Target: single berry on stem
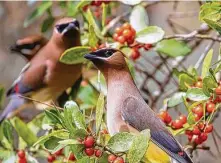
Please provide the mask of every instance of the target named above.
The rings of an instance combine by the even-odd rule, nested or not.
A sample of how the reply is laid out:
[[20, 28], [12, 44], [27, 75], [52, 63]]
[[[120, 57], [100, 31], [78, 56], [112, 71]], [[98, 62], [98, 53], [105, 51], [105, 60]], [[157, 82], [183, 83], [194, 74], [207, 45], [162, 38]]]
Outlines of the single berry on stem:
[[103, 152], [99, 149], [95, 149], [95, 156], [97, 157], [101, 157]]
[[92, 136], [87, 136], [84, 141], [84, 146], [87, 148], [93, 147], [95, 142], [94, 137]]
[[211, 133], [213, 130], [213, 125], [211, 124], [207, 124], [205, 128], [205, 132], [207, 133]]
[[18, 153], [17, 153], [19, 158], [25, 158], [25, 151], [23, 150], [19, 150]]
[[94, 148], [87, 148], [84, 150], [86, 155], [88, 156], [92, 156], [94, 153]]
[[49, 154], [47, 158], [48, 162], [52, 162], [55, 161], [56, 157], [55, 159], [55, 156], [50, 154], [50, 156]]
[[179, 118], [184, 125], [187, 121], [187, 117], [184, 115], [180, 115]]
[[179, 129], [183, 127], [183, 124], [181, 120], [177, 119], [174, 121], [173, 120], [171, 124], [172, 128], [177, 129]]
[[108, 156], [108, 161], [109, 163], [113, 163], [115, 161], [117, 157], [115, 155], [111, 154]]
[[68, 160], [73, 161], [77, 160], [76, 159], [74, 154], [72, 153], [71, 152], [68, 158]]

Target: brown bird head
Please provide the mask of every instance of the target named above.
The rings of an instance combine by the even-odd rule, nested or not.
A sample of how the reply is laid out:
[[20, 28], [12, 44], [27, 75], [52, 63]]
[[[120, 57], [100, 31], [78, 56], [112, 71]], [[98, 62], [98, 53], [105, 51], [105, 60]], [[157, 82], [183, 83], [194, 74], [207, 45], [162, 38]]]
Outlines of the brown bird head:
[[108, 70], [109, 69], [114, 69], [118, 71], [124, 69], [128, 69], [124, 56], [124, 55], [120, 50], [109, 48], [103, 48], [105, 49], [100, 49], [98, 50], [85, 55], [84, 57], [89, 60], [93, 62], [100, 71], [105, 74]]
[[64, 45], [68, 48], [72, 47], [73, 46], [80, 45], [80, 27], [79, 23], [76, 19], [70, 18], [63, 18], [59, 20], [55, 23], [52, 39], [57, 45]]
[[26, 37], [22, 39], [17, 40], [15, 44], [10, 47], [10, 50], [11, 52], [15, 52], [19, 53], [29, 59], [31, 59], [45, 44], [46, 46], [47, 41], [48, 40], [41, 35], [32, 35], [27, 37]]

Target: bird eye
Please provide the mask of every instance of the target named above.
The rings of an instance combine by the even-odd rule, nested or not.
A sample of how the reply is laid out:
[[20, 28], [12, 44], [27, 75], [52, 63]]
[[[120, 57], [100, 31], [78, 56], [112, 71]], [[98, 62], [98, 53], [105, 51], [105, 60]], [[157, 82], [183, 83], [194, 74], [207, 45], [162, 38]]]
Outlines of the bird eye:
[[105, 53], [105, 57], [110, 57], [113, 53], [110, 51], [106, 51]]

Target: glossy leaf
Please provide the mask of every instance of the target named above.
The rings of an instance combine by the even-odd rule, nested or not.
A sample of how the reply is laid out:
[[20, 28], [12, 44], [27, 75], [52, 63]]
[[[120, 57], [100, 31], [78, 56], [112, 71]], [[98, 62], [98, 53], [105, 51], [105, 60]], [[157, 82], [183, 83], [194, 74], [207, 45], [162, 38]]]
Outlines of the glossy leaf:
[[142, 159], [147, 150], [150, 138], [150, 131], [148, 130], [146, 130], [142, 132], [137, 136], [135, 136], [135, 137], [130, 148], [128, 152], [127, 158], [129, 163], [139, 163]]
[[184, 92], [179, 92], [175, 93], [170, 99], [169, 97], [168, 103], [168, 107], [173, 107], [183, 102], [183, 97], [187, 96], [186, 95], [186, 93]]
[[74, 124], [73, 113], [73, 109], [68, 108], [64, 108], [64, 123], [69, 132], [71, 133], [75, 132]]
[[195, 117], [193, 113], [191, 111], [188, 115], [187, 120], [188, 124], [195, 124]]
[[178, 41], [174, 39], [170, 39], [168, 40], [164, 40], [158, 43], [157, 42], [156, 49], [157, 51], [164, 54], [169, 56], [171, 57], [184, 56], [190, 53], [191, 51], [191, 50], [184, 42]]
[[98, 40], [93, 27], [92, 25], [89, 25], [89, 37], [88, 35], [89, 43], [90, 47], [95, 47], [97, 45], [98, 41]]
[[72, 139], [65, 139], [67, 140], [62, 140], [57, 143], [67, 145], [72, 144], [81, 144], [78, 140]]
[[19, 118], [15, 117], [12, 121], [14, 127], [19, 136], [30, 146], [32, 146], [38, 139], [36, 135], [28, 128], [27, 124], [26, 124], [21, 120]]
[[209, 99], [210, 97], [205, 95], [202, 89], [200, 88], [192, 88], [188, 90], [186, 95], [187, 97], [188, 98], [193, 101], [201, 101]]
[[53, 150], [55, 148], [59, 145], [59, 143], [62, 139], [52, 136], [53, 137], [49, 137], [51, 138], [47, 140], [44, 142], [44, 147], [49, 150]]
[[53, 112], [53, 109], [49, 110], [45, 110], [45, 114], [47, 118], [52, 124], [56, 125], [57, 124], [61, 124], [62, 126], [62, 122], [58, 115], [57, 116], [55, 112]]
[[41, 4], [33, 11], [29, 17], [25, 20], [24, 25], [26, 27], [32, 23], [33, 23], [35, 19], [39, 18], [41, 16], [52, 6], [52, 2], [50, 1], [43, 1], [45, 2], [41, 2]]
[[155, 43], [159, 41], [163, 38], [164, 34], [164, 32], [160, 27], [154, 26], [149, 26], [144, 29], [140, 31], [136, 34], [136, 38], [135, 40], [140, 43], [151, 44]]
[[204, 20], [202, 19], [206, 19], [205, 18], [213, 21], [217, 21], [220, 20], [221, 16], [221, 4], [218, 2], [209, 2], [211, 3], [206, 3], [201, 6], [200, 9], [199, 17], [202, 22]]
[[208, 19], [204, 18], [206, 19], [203, 19], [211, 28], [215, 30], [220, 34], [221, 34], [221, 23]]
[[84, 46], [80, 46], [78, 47], [74, 47], [67, 50], [62, 54], [60, 58], [60, 62], [67, 64], [76, 64], [83, 63], [85, 61], [84, 56], [84, 55], [89, 53], [91, 49], [90, 47]]
[[203, 62], [202, 69], [202, 74], [201, 75], [203, 79], [207, 74], [209, 71], [209, 70], [211, 63], [213, 55], [213, 49], [210, 49], [205, 58]]
[[213, 91], [209, 91], [213, 88], [219, 87], [218, 86], [218, 85], [211, 76], [208, 76], [204, 78], [203, 81], [203, 92], [208, 96], [210, 96], [210, 93], [213, 93]]
[[101, 124], [104, 111], [104, 95], [105, 94], [101, 93], [97, 101], [96, 110], [96, 133], [98, 133], [100, 129]]
[[130, 23], [133, 28], [138, 32], [144, 29], [148, 26], [149, 22], [149, 19], [146, 11], [144, 7], [140, 5], [136, 6], [135, 6], [132, 11], [130, 15]]
[[65, 104], [64, 108], [68, 109], [72, 109], [73, 113], [72, 115], [73, 117], [74, 122], [76, 127], [80, 129], [85, 129], [86, 126], [85, 119], [84, 115], [82, 114], [77, 104], [73, 101], [69, 101]]
[[76, 163], [91, 163], [90, 160], [91, 159], [87, 156], [84, 157], [76, 161]]
[[3, 126], [3, 133], [5, 137], [11, 145], [13, 142], [13, 134], [12, 136], [13, 132], [13, 128], [11, 123], [7, 120], [3, 121], [2, 128]]
[[189, 87], [195, 83], [195, 79], [189, 75], [184, 73], [180, 75], [179, 76], [179, 85], [180, 89], [186, 91], [188, 88]]
[[44, 32], [42, 33], [46, 32], [52, 27], [55, 20], [53, 17], [48, 17], [48, 18], [44, 20], [41, 26], [41, 32]]
[[130, 134], [132, 133], [121, 132], [123, 133], [118, 133], [111, 137], [109, 141], [108, 142], [107, 147], [116, 152], [123, 152], [128, 151], [134, 139], [134, 135]]

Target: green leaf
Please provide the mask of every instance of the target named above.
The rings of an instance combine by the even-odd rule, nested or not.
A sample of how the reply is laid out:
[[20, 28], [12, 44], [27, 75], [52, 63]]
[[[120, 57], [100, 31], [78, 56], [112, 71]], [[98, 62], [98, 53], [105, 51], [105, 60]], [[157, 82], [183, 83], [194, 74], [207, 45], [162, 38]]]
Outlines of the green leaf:
[[53, 124], [61, 124], [62, 126], [62, 122], [58, 115], [57, 116], [56, 111], [55, 113], [53, 109], [49, 110], [45, 110], [45, 114], [48, 120]]
[[64, 108], [64, 122], [65, 126], [69, 131], [71, 133], [75, 132], [74, 124], [73, 113], [74, 112], [73, 109], [68, 108]]
[[34, 142], [36, 143], [32, 146], [35, 146], [39, 144], [40, 145], [45, 144], [43, 143], [49, 139], [51, 138], [49, 137], [53, 137], [51, 136], [56, 137], [62, 139], [68, 139], [69, 137], [69, 133], [65, 130], [56, 130], [58, 131], [53, 131], [53, 132], [47, 135], [45, 135], [39, 138], [37, 142]]
[[221, 23], [211, 20], [204, 18], [206, 19], [203, 19], [211, 28], [215, 30], [220, 34], [221, 34]]
[[191, 111], [188, 115], [187, 120], [188, 124], [195, 124], [195, 117], [193, 113]]
[[130, 147], [134, 139], [134, 135], [131, 134], [131, 133], [121, 132], [123, 133], [118, 133], [111, 137], [107, 144], [107, 147], [116, 152], [124, 152], [128, 150], [129, 150]]
[[157, 43], [156, 47], [156, 51], [157, 51], [164, 54], [169, 56], [171, 57], [184, 56], [190, 53], [191, 51], [191, 50], [184, 42], [178, 41], [174, 39], [170, 39], [168, 40], [164, 40], [158, 43]]
[[119, 0], [123, 3], [129, 5], [136, 5], [142, 2], [142, 0]]
[[189, 86], [191, 86], [195, 83], [195, 79], [189, 75], [184, 73], [182, 74], [180, 74], [179, 77], [179, 85], [180, 89], [186, 91], [187, 90]]
[[76, 163], [90, 163], [90, 158], [87, 156], [84, 157], [79, 160], [78, 159]]
[[5, 90], [3, 86], [0, 85], [0, 109], [4, 98], [4, 94]]
[[140, 31], [136, 34], [136, 41], [140, 43], [151, 44], [155, 43], [159, 41], [163, 38], [164, 34], [164, 32], [160, 27], [154, 26], [149, 26], [144, 29]]
[[36, 135], [28, 128], [27, 124], [26, 124], [18, 118], [16, 117], [14, 118], [13, 118], [12, 122], [15, 129], [20, 137], [30, 146], [32, 146], [38, 139]]
[[86, 137], [88, 134], [85, 129], [76, 129], [74, 132], [70, 133], [70, 138], [74, 139], [79, 138]]
[[57, 143], [67, 145], [72, 144], [81, 144], [78, 140], [72, 139], [68, 139], [66, 140], [62, 140]]
[[13, 132], [13, 128], [11, 123], [7, 120], [3, 121], [2, 128], [3, 126], [3, 133], [5, 137], [11, 145], [13, 142], [13, 134], [12, 136]]
[[97, 101], [96, 110], [96, 133], [98, 133], [100, 129], [101, 124], [104, 111], [104, 95], [105, 94], [101, 93]]
[[173, 107], [183, 102], [183, 97], [187, 96], [186, 95], [186, 93], [184, 92], [179, 92], [175, 93], [170, 99], [169, 97], [168, 103], [168, 107]]
[[53, 17], [49, 17], [47, 18], [43, 21], [43, 22], [41, 26], [41, 32], [44, 32], [42, 33], [46, 32], [52, 27], [55, 20]]
[[48, 150], [54, 150], [58, 145], [59, 147], [59, 143], [62, 139], [52, 136], [53, 137], [49, 137], [51, 138], [47, 140], [44, 142], [44, 147]]
[[89, 25], [89, 37], [88, 35], [89, 39], [89, 46], [91, 47], [95, 47], [97, 45], [98, 41], [98, 40], [93, 27], [92, 25]]
[[140, 135], [136, 136], [134, 139], [132, 144], [130, 148], [127, 156], [128, 160], [129, 163], [139, 163], [145, 154], [149, 144], [150, 136], [150, 132], [149, 130], [145, 130], [140, 133]]
[[203, 62], [202, 69], [202, 74], [201, 75], [203, 79], [207, 74], [209, 71], [209, 70], [211, 63], [213, 55], [213, 49], [210, 49], [205, 58]]
[[209, 99], [210, 97], [205, 95], [202, 89], [200, 88], [192, 88], [188, 90], [186, 95], [187, 97], [188, 98], [193, 101], [201, 101]]
[[60, 60], [62, 63], [69, 64], [76, 64], [83, 63], [85, 61], [84, 56], [84, 55], [89, 53], [91, 49], [89, 48], [91, 47], [82, 46], [78, 46], [80, 47], [74, 47], [67, 50], [61, 55]]
[[205, 95], [210, 96], [210, 93], [213, 93], [213, 91], [209, 91], [213, 88], [219, 87], [218, 86], [218, 85], [211, 76], [205, 76], [207, 77], [203, 78], [203, 90], [204, 94], [207, 94]]
[[89, 8], [85, 14], [85, 17], [89, 24], [93, 26], [95, 33], [98, 38], [102, 40], [104, 39], [98, 26], [96, 23], [96, 22], [90, 9]]
[[74, 152], [76, 159], [77, 157], [77, 160], [81, 159], [84, 154], [83, 155], [83, 151], [85, 148], [83, 144], [71, 144], [73, 145], [69, 145], [72, 152], [73, 154]]
[[85, 118], [84, 116], [79, 109], [79, 108], [75, 102], [73, 101], [69, 101], [65, 104], [64, 108], [68, 109], [72, 109], [73, 110], [73, 114], [72, 114], [74, 122], [77, 128], [81, 129], [85, 129], [86, 127]]
[[203, 4], [200, 8], [199, 18], [202, 22], [204, 20], [202, 19], [206, 19], [205, 18], [213, 21], [217, 21], [220, 20], [221, 16], [221, 4], [218, 2], [210, 2], [212, 3], [207, 3]]
[[26, 27], [30, 25], [32, 23], [38, 18], [44, 14], [52, 5], [52, 2], [50, 1], [43, 1], [45, 2], [41, 2], [41, 4], [33, 11], [29, 17], [25, 20], [24, 25]]
[[102, 10], [103, 8], [102, 13], [102, 28], [104, 28], [106, 23], [107, 11], [107, 5], [104, 3], [102, 3]]
[[148, 26], [149, 22], [149, 20], [146, 10], [143, 6], [139, 5], [138, 5], [134, 7], [130, 15], [130, 23], [133, 28], [138, 32], [144, 29]]

